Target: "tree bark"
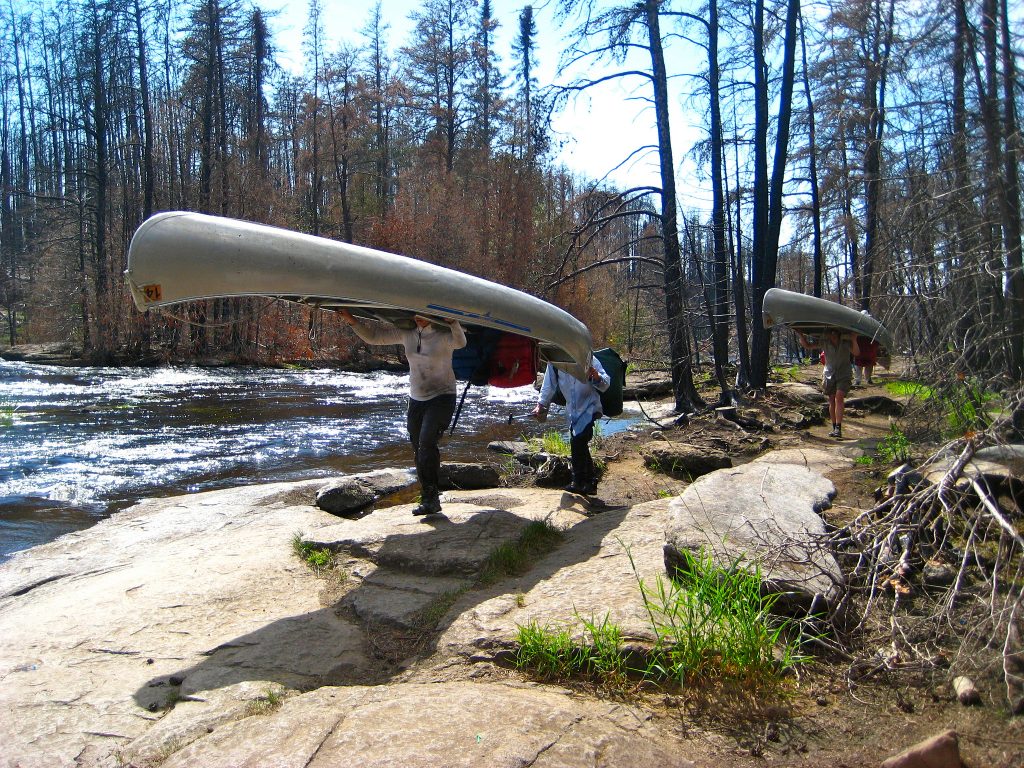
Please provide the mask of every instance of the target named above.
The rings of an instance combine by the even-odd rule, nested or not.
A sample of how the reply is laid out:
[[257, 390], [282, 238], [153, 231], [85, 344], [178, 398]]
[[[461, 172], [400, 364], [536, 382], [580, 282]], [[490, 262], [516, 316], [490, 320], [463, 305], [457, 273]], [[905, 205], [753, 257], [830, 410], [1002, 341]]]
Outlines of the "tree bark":
[[645, 0], [644, 6], [647, 23], [649, 48], [651, 59], [662, 190], [661, 198], [665, 296], [675, 408], [680, 412], [688, 412], [703, 407], [704, 403], [693, 382], [692, 356], [683, 290], [683, 276], [680, 249], [674, 163], [670, 137], [667, 73], [660, 31], [658, 0]]

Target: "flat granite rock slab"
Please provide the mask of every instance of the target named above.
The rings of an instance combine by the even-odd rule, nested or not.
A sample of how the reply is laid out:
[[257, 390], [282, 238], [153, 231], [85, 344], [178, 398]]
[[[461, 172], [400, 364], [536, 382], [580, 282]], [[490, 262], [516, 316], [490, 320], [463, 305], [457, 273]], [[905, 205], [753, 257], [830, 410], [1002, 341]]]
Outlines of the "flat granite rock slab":
[[527, 526], [534, 521], [545, 521], [561, 529], [570, 528], [586, 516], [570, 506], [562, 506], [562, 492], [542, 489], [521, 489], [514, 494], [497, 491], [454, 491], [443, 494], [443, 514], [420, 517], [411, 515], [413, 505], [402, 505], [378, 511], [358, 520], [346, 521], [320, 528], [306, 538], [311, 544], [370, 560], [380, 566], [422, 575], [450, 575], [468, 577], [475, 575], [497, 546], [516, 541]]
[[444, 628], [437, 642], [439, 664], [454, 657], [486, 660], [513, 646], [520, 627], [535, 623], [542, 627], [569, 628], [576, 635], [583, 635], [583, 620], [601, 623], [605, 618], [619, 625], [628, 640], [652, 641], [654, 636], [642, 597], [638, 578], [650, 585], [665, 574], [663, 557], [664, 531], [668, 519], [669, 499], [662, 499], [626, 508], [613, 509], [596, 515], [570, 529], [560, 547], [535, 563], [523, 577], [508, 579], [494, 589], [474, 590], [460, 596], [440, 625]]
[[685, 768], [694, 764], [685, 758], [685, 742], [667, 737], [653, 722], [649, 714], [625, 705], [584, 699], [561, 689], [524, 684], [454, 682], [446, 683], [322, 689], [286, 699], [278, 711], [229, 723], [173, 751], [160, 766], [164, 768], [240, 768], [272, 765], [278, 768], [325, 768], [346, 765], [374, 768], [401, 766], [409, 768], [461, 768], [494, 767], [577, 768], [582, 765], [612, 768]]
[[767, 452], [753, 459], [750, 463], [763, 464], [794, 464], [826, 476], [831, 472], [851, 468], [855, 463], [853, 459], [838, 452], [815, 448], [786, 448]]
[[43, 766], [72, 765], [86, 747], [129, 740], [144, 733], [175, 698], [212, 688], [261, 679], [308, 683], [372, 665], [359, 634], [320, 605], [321, 581], [294, 554], [292, 540], [297, 529], [314, 529], [334, 518], [310, 506], [286, 506], [286, 500], [307, 489], [308, 484], [283, 484], [212, 492], [144, 503], [79, 532], [20, 554], [0, 565], [0, 583], [6, 596], [0, 602], [0, 765]]
[[420, 627], [422, 613], [439, 600], [469, 588], [473, 580], [439, 576], [422, 576], [385, 568], [374, 568], [342, 600], [342, 606], [352, 609], [361, 622], [382, 623], [408, 629]]
[[665, 550], [666, 565], [671, 568], [684, 566], [683, 550], [691, 553], [708, 552], [717, 566], [728, 568], [739, 560], [760, 566], [762, 579], [783, 595], [776, 604], [781, 611], [798, 613], [811, 607], [819, 597], [831, 604], [839, 599], [842, 575], [838, 564], [822, 543], [826, 532], [819, 512], [829, 507], [836, 491], [832, 482], [808, 467], [790, 463], [753, 462], [736, 468], [720, 470], [700, 478], [671, 502], [671, 517], [667, 530]]

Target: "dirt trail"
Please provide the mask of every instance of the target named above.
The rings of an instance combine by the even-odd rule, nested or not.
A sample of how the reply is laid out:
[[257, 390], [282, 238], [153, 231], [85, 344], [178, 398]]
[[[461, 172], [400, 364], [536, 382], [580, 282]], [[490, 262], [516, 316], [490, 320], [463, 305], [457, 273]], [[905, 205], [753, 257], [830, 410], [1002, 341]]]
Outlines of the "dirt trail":
[[[958, 704], [951, 683], [957, 650], [953, 648], [948, 665], [915, 664], [911, 658], [900, 671], [858, 677], [856, 659], [870, 656], [876, 650], [886, 653], [885, 637], [863, 637], [854, 657], [821, 657], [803, 669], [794, 690], [791, 718], [779, 738], [798, 744], [806, 741], [843, 746], [841, 755], [831, 766], [877, 765], [885, 757], [949, 728], [958, 732], [961, 756], [969, 767], [1018, 768], [1024, 764], [1024, 718], [1009, 717], [1000, 668], [981, 665], [976, 682], [983, 691], [983, 705], [969, 708]], [[805, 428], [766, 433], [768, 450], [800, 446], [835, 451], [851, 458], [872, 457], [829, 475], [838, 491], [832, 508], [825, 513], [826, 520], [838, 525], [875, 506], [875, 493], [893, 467], [875, 456], [878, 443], [891, 434], [892, 417], [857, 406], [860, 398], [883, 396], [893, 398], [884, 385], [899, 378], [899, 371], [878, 368], [870, 385], [865, 382], [849, 393], [842, 440], [827, 436], [832, 427], [826, 418]], [[601, 498], [611, 504], [630, 504], [680, 492], [687, 484], [653, 472], [645, 467], [639, 451], [655, 429], [607, 440], [600, 451], [610, 460], [600, 486]], [[746, 433], [708, 417], [699, 417], [685, 427], [664, 431], [659, 439], [725, 448], [738, 462], [748, 458], [749, 446], [738, 442]], [[737, 727], [756, 728], [756, 720], [743, 722], [743, 713], [719, 709], [722, 714], [704, 725], [734, 734]], [[797, 368], [797, 380], [816, 387], [820, 379], [820, 365]], [[797, 747], [788, 758], [770, 764], [812, 765]]]

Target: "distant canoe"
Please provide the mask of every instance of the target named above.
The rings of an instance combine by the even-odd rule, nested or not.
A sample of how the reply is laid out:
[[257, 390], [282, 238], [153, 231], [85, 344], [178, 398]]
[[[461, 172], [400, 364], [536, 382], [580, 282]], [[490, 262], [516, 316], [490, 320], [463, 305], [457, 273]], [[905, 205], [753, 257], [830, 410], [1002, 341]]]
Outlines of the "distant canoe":
[[584, 380], [592, 349], [591, 333], [583, 323], [565, 311], [532, 295], [486, 280], [412, 258], [250, 222], [187, 212], [168, 212], [155, 215], [140, 225], [130, 244], [126, 277], [136, 305], [141, 310], [199, 299], [253, 296], [271, 297], [331, 310], [346, 308], [358, 315], [410, 325], [414, 314], [437, 318], [454, 318], [466, 325], [491, 328], [537, 340], [541, 358]]
[[890, 333], [879, 321], [870, 315], [831, 301], [773, 287], [764, 294], [762, 319], [765, 329], [777, 326], [786, 326], [811, 335], [819, 335], [832, 328], [853, 332], [878, 342], [884, 353], [893, 349], [893, 341]]

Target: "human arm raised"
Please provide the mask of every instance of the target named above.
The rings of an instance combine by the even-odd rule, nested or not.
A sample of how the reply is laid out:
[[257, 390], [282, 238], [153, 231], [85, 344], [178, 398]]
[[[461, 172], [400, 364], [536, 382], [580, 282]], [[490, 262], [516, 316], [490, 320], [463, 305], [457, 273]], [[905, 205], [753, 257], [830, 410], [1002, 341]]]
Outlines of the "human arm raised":
[[808, 351], [812, 351], [819, 348], [818, 344], [811, 340], [799, 329], [794, 329], [795, 333], [797, 334], [798, 340], [801, 346]]
[[399, 344], [403, 342], [403, 332], [393, 325], [380, 323], [368, 323], [356, 318], [348, 309], [340, 309], [339, 314], [345, 323], [349, 325], [359, 338], [369, 344], [378, 345]]

